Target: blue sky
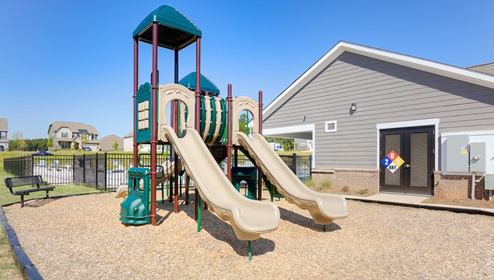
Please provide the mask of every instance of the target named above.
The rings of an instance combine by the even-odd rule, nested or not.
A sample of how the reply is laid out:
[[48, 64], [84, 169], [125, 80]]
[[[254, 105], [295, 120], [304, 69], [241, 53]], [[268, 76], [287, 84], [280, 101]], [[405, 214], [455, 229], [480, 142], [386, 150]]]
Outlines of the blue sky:
[[[493, 10], [494, 1], [460, 1], [456, 0], [446, 1], [421, 0], [411, 1], [337, 1], [325, 0], [303, 1], [153, 1], [120, 1], [2, 0], [0, 6], [0, 116], [9, 120], [9, 136], [21, 131], [25, 139], [46, 138], [49, 125], [55, 120], [81, 122], [94, 125], [102, 137], [111, 134], [123, 136], [132, 130], [133, 47], [132, 32], [144, 17], [160, 5], [167, 4], [182, 12], [194, 21], [203, 32], [202, 47], [202, 73], [215, 82], [225, 97], [228, 82], [233, 85], [234, 96], [246, 95], [256, 99], [258, 90], [263, 90], [265, 106], [337, 43], [342, 40], [462, 67], [494, 62]], [[160, 82], [164, 84], [173, 82], [173, 52], [164, 49], [159, 51]], [[140, 83], [148, 82], [151, 69], [151, 45], [140, 43]], [[195, 70], [195, 44], [180, 52], [180, 78]]]

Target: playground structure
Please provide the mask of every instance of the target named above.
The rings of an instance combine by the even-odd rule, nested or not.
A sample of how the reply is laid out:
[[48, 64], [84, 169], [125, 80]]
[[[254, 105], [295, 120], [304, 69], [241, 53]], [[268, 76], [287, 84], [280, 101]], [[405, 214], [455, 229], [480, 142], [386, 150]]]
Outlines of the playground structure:
[[[226, 99], [219, 98], [219, 89], [200, 72], [200, 54], [202, 33], [196, 25], [182, 13], [169, 6], [164, 5], [157, 8], [142, 21], [133, 33], [134, 43], [134, 164], [129, 171], [128, 196], [121, 205], [121, 220], [128, 224], [156, 224], [156, 193], [158, 182], [170, 179], [170, 195], [174, 203], [174, 211], [178, 213], [178, 175], [180, 162], [185, 166], [185, 201], [187, 205], [189, 180], [193, 179], [195, 190], [195, 217], [200, 231], [201, 200], [205, 201], [208, 209], [222, 219], [230, 223], [238, 239], [249, 241], [249, 257], [251, 240], [257, 239], [263, 234], [274, 230], [279, 226], [280, 213], [278, 207], [272, 202], [261, 202], [262, 180], [263, 175], [288, 201], [308, 210], [316, 223], [325, 226], [348, 215], [345, 199], [341, 196], [317, 193], [307, 188], [293, 173], [272, 149], [262, 136], [262, 91], [259, 92], [259, 103], [248, 97], [232, 97], [232, 86], [228, 85], [228, 95]], [[250, 172], [235, 168], [236, 181], [244, 177], [249, 179], [249, 199], [239, 193], [232, 184], [232, 149], [240, 149], [255, 162], [258, 171]], [[158, 85], [158, 47], [163, 47], [174, 51], [174, 84]], [[151, 82], [138, 85], [138, 41], [152, 43], [152, 69]], [[195, 42], [196, 48], [196, 70], [179, 81], [179, 51]], [[170, 145], [173, 166], [159, 167], [157, 163], [157, 145]], [[151, 165], [147, 168], [137, 167], [139, 155], [138, 148], [139, 144], [150, 144]], [[247, 135], [240, 126], [238, 119], [244, 111], [252, 116], [252, 131]], [[218, 165], [226, 158], [226, 176]]]

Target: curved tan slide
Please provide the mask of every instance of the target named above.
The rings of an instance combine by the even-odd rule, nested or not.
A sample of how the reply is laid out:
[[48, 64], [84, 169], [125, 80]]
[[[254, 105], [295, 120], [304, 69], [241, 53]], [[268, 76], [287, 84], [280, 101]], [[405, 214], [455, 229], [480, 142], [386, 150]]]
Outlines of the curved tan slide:
[[271, 148], [263, 136], [258, 133], [254, 133], [251, 140], [245, 133], [236, 131], [236, 136], [238, 141], [249, 153], [255, 160], [257, 164], [268, 178], [287, 199], [291, 203], [295, 204], [302, 209], [308, 210], [316, 223], [323, 225], [331, 224], [336, 219], [341, 219], [348, 216], [348, 211], [346, 201], [342, 196], [331, 194], [325, 194], [316, 192], [305, 186], [276, 153]]
[[193, 180], [196, 188], [199, 192], [203, 200], [208, 204], [208, 208], [222, 219], [229, 222], [233, 228], [238, 239], [248, 241], [258, 239], [261, 234], [270, 232], [278, 228], [280, 220], [280, 213], [278, 207], [273, 203], [247, 199], [236, 190], [220, 168], [213, 157], [197, 131], [194, 129], [187, 129], [184, 137], [178, 138], [173, 129], [167, 125], [161, 125], [162, 140], [164, 137], [174, 146], [182, 161], [189, 175]]

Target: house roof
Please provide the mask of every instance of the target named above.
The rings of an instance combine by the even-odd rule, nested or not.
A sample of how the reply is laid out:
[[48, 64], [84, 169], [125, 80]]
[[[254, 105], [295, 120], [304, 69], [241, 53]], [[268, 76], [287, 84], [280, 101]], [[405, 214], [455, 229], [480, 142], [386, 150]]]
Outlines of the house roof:
[[0, 118], [0, 131], [8, 131], [8, 122], [6, 118]]
[[490, 75], [494, 75], [494, 62], [490, 62], [492, 63], [489, 63], [473, 66], [466, 68], [468, 69], [479, 72], [488, 74]]
[[121, 150], [123, 149], [123, 139], [118, 136], [114, 134], [112, 134], [104, 137], [99, 140], [100, 146], [100, 150], [103, 151], [114, 151], [114, 147], [113, 146], [115, 142], [115, 140], [118, 144], [118, 149]]
[[72, 122], [56, 121], [51, 124], [50, 125], [48, 129], [48, 133], [50, 132], [50, 128], [52, 128], [56, 132], [60, 130], [60, 129], [64, 127], [68, 128], [73, 132], [79, 132], [81, 133], [86, 132], [93, 135], [98, 135], [98, 131], [97, 130], [94, 126], [82, 123], [76, 122]]
[[447, 77], [483, 86], [490, 88], [494, 88], [494, 76], [454, 66], [406, 55], [352, 43], [343, 41], [340, 41], [321, 58], [307, 70], [269, 104], [263, 111], [263, 116], [268, 116], [273, 113], [291, 97], [295, 94], [328, 66], [332, 63], [344, 52], [350, 52], [404, 66]]

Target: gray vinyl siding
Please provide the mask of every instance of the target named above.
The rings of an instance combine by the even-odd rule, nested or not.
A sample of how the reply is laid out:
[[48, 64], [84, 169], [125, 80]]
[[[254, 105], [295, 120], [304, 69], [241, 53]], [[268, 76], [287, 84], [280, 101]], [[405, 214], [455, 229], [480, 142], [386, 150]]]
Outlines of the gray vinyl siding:
[[[315, 167], [323, 169], [343, 168], [376, 169], [377, 135], [376, 124], [439, 118], [439, 133], [448, 132], [494, 130], [494, 89], [488, 88], [403, 66], [344, 51], [342, 55], [270, 115], [264, 116], [263, 128], [277, 128], [308, 124], [315, 124], [316, 129], [315, 138]], [[324, 122], [337, 120], [337, 132], [329, 133], [324, 132]], [[357, 103], [358, 109], [353, 115], [348, 114], [351, 103]]]

